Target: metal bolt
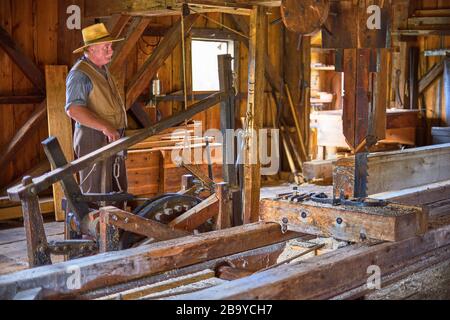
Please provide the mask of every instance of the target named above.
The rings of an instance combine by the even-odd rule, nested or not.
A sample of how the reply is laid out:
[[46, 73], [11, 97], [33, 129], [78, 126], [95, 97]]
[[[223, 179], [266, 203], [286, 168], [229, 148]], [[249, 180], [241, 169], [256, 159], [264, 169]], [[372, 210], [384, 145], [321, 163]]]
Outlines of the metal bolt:
[[308, 218], [307, 217], [307, 213], [303, 211], [301, 214], [301, 217], [304, 219]]
[[284, 217], [282, 219], [282, 223], [285, 224], [289, 223], [288, 222], [288, 218]]
[[364, 241], [365, 239], [366, 241], [367, 237], [364, 233], [360, 233], [360, 239]]
[[343, 223], [343, 219], [341, 218], [337, 218], [336, 221], [337, 224], [339, 225]]

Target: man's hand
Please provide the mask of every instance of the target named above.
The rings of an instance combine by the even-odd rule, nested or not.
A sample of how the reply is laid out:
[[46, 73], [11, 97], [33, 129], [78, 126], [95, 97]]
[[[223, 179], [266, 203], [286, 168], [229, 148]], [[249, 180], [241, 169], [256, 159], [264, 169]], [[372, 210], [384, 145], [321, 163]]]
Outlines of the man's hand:
[[94, 112], [90, 110], [84, 106], [73, 105], [67, 110], [67, 114], [73, 119], [83, 125], [102, 132], [108, 139], [108, 142], [112, 142], [118, 140], [120, 136], [119, 132], [106, 121], [102, 119]]
[[120, 137], [119, 133], [115, 128], [108, 126], [106, 128], [102, 130], [102, 133], [108, 138], [108, 142], [112, 142], [118, 140]]

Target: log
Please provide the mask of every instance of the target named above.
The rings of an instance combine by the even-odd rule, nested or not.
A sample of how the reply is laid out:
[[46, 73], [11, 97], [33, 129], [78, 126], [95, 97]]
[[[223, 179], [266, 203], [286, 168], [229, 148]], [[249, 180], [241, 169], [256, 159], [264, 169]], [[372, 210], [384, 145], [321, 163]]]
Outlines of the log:
[[394, 243], [384, 243], [372, 246], [353, 245], [319, 256], [309, 259], [307, 263], [281, 266], [277, 268], [258, 273], [248, 277], [194, 293], [182, 295], [175, 299], [191, 300], [258, 299], [264, 300], [277, 299], [285, 300], [329, 299], [366, 283], [371, 274], [369, 266], [379, 266], [382, 277], [405, 267], [405, 262], [437, 249], [450, 245], [450, 225], [439, 229], [430, 231], [426, 235]]
[[[436, 145], [390, 152], [384, 152], [369, 154], [368, 159], [368, 173], [367, 194], [370, 195], [385, 192], [405, 189], [442, 181], [450, 179], [450, 144]], [[333, 174], [333, 190], [335, 196], [339, 197], [341, 190], [348, 196], [353, 195], [354, 171], [354, 157], [339, 159], [336, 163]]]
[[[61, 263], [50, 266], [17, 272], [0, 278], [0, 299], [11, 299], [19, 291], [30, 289], [40, 286], [46, 289], [46, 298], [56, 297], [65, 294], [76, 294], [137, 279], [173, 269], [175, 267], [182, 267], [276, 243], [285, 241], [299, 236], [299, 234], [291, 232], [282, 235], [279, 225], [275, 224], [256, 223], [239, 227], [171, 240], [161, 242], [118, 252], [111, 252]], [[74, 286], [67, 286], [68, 281], [73, 280], [74, 266], [80, 277]]]

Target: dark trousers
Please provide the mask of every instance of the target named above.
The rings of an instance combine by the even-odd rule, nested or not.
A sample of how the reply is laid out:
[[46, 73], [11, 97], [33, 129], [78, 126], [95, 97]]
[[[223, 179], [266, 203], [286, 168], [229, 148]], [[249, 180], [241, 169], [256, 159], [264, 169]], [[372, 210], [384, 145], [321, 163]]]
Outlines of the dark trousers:
[[[127, 177], [125, 163], [125, 157], [114, 155], [105, 160], [96, 163], [84, 169], [79, 172], [80, 180], [80, 186], [83, 193], [106, 193], [122, 191], [127, 192]], [[108, 139], [102, 132], [83, 126], [75, 127], [73, 140], [75, 153], [78, 158], [97, 150], [108, 144]], [[119, 165], [117, 174], [119, 174], [117, 180], [114, 175], [114, 164], [117, 159]]]

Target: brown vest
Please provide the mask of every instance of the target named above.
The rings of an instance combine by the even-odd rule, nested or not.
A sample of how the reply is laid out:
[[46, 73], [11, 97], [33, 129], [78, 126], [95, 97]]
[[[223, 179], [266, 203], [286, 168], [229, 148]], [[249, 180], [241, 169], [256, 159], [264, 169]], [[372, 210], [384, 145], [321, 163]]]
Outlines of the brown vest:
[[82, 72], [88, 76], [92, 83], [93, 87], [88, 97], [88, 108], [93, 111], [108, 122], [117, 129], [126, 128], [127, 124], [127, 120], [125, 107], [115, 83], [110, 73], [107, 70], [107, 78], [87, 62], [80, 59], [73, 68], [73, 70], [77, 70]]

